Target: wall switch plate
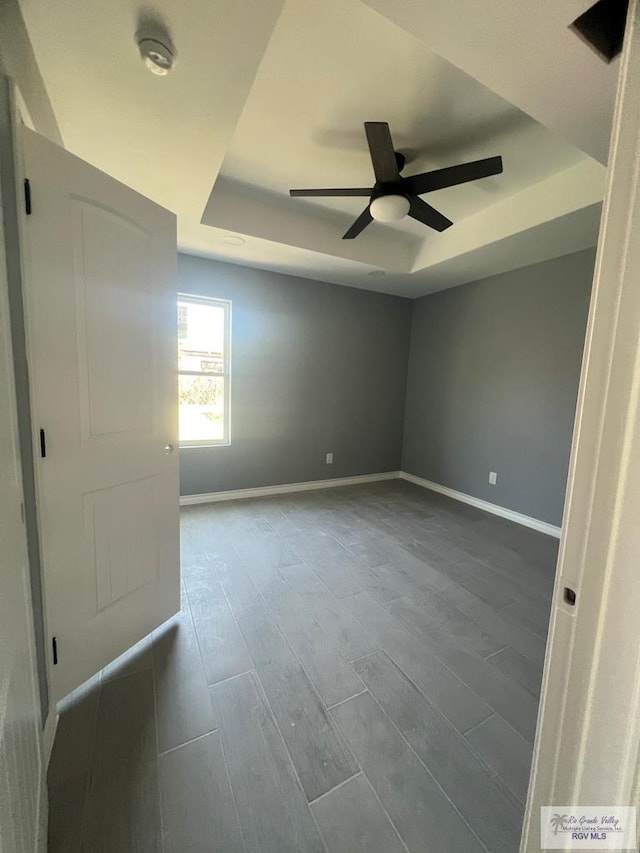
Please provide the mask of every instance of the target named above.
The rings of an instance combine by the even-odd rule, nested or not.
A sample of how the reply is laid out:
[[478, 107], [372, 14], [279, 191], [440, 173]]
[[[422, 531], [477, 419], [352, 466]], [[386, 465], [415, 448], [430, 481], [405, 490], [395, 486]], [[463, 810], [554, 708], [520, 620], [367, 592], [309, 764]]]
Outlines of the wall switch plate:
[[497, 481], [497, 473], [490, 470], [489, 475], [489, 484], [494, 485], [496, 485]]
[[326, 464], [333, 464], [333, 453], [327, 453], [326, 456]]

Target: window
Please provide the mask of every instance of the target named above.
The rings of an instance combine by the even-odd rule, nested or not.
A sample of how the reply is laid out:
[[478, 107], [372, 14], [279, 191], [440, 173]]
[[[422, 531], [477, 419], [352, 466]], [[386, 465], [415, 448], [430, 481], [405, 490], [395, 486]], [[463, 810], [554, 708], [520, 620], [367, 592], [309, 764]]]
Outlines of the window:
[[222, 300], [178, 294], [178, 362], [179, 384], [179, 446], [217, 445], [229, 443], [230, 387], [229, 363], [230, 357], [230, 322], [231, 302]]

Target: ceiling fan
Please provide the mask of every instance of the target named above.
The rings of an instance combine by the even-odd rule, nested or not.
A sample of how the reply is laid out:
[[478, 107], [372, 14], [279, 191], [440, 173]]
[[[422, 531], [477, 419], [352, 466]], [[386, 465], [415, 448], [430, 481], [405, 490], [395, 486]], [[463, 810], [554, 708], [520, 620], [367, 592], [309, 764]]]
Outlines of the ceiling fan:
[[503, 169], [502, 158], [497, 156], [406, 177], [401, 176], [405, 163], [404, 155], [394, 150], [389, 124], [385, 122], [364, 122], [376, 183], [370, 188], [290, 189], [290, 196], [325, 197], [369, 197], [369, 204], [341, 239], [354, 239], [374, 220], [385, 222], [399, 221], [407, 215], [416, 220], [440, 232], [450, 227], [454, 223], [418, 196], [426, 193], [502, 173]]

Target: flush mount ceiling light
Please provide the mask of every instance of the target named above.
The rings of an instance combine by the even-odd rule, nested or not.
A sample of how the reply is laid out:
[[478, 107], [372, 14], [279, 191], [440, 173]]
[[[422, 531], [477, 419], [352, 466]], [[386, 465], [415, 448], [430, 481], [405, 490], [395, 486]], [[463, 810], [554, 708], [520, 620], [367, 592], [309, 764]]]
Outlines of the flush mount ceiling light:
[[171, 48], [157, 39], [144, 37], [139, 39], [138, 44], [141, 57], [149, 71], [158, 76], [166, 76], [172, 68], [174, 60], [174, 53]]
[[394, 222], [399, 221], [405, 217], [410, 212], [410, 203], [407, 197], [401, 195], [392, 194], [376, 197], [370, 204], [369, 211], [374, 220], [382, 222]]
[[235, 235], [226, 235], [222, 237], [222, 241], [230, 245], [240, 246], [245, 244], [245, 239], [239, 236]]

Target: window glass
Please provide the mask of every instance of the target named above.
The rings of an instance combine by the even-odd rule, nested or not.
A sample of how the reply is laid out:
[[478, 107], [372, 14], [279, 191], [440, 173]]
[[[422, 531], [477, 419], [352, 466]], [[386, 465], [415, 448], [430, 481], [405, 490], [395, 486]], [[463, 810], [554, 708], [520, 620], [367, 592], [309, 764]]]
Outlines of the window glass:
[[178, 302], [179, 417], [180, 446], [229, 443], [229, 357], [230, 305], [228, 301], [180, 295]]

